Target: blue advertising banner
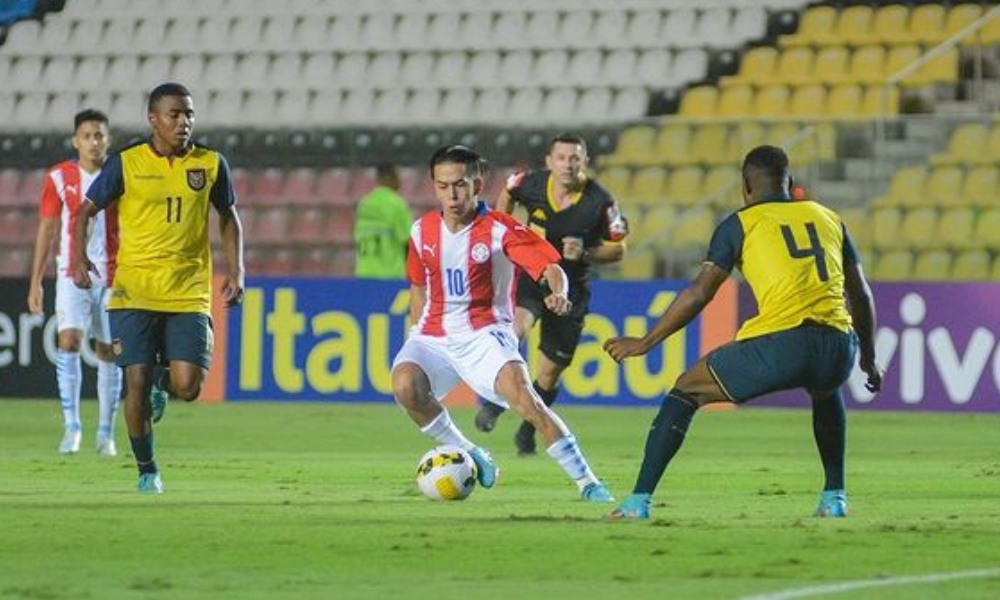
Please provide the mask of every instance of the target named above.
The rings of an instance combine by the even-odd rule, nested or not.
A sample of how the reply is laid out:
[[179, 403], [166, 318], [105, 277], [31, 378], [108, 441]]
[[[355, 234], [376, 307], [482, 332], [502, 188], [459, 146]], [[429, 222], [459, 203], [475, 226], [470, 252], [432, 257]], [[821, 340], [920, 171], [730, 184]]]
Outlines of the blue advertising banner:
[[[403, 343], [408, 326], [409, 288], [404, 282], [353, 280], [261, 278], [249, 280], [243, 305], [230, 313], [227, 336], [226, 398], [230, 400], [286, 400], [376, 402], [391, 401], [390, 367], [393, 357]], [[564, 400], [603, 404], [641, 405], [658, 401], [680, 373], [702, 353], [704, 341], [721, 337], [704, 335], [699, 321], [644, 358], [618, 365], [600, 348], [607, 338], [619, 335], [643, 336], [687, 282], [655, 282], [595, 282], [591, 311], [575, 359], [563, 378]], [[736, 322], [735, 292], [713, 303], [726, 310], [731, 305], [729, 321]], [[529, 362], [535, 358], [538, 327], [526, 346]]]

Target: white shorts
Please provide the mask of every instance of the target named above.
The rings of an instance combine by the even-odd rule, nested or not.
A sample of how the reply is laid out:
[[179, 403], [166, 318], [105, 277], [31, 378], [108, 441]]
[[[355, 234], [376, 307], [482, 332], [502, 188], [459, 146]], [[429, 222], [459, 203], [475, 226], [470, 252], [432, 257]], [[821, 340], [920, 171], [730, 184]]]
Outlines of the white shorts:
[[110, 294], [110, 289], [95, 282], [91, 289], [82, 289], [77, 287], [69, 277], [59, 276], [56, 282], [55, 306], [58, 332], [70, 329], [79, 329], [91, 338], [106, 344], [111, 344], [110, 328], [107, 311], [107, 305]]
[[403, 363], [409, 362], [418, 365], [428, 376], [434, 396], [438, 399], [442, 398], [462, 380], [480, 397], [506, 408], [509, 404], [495, 391], [495, 383], [498, 373], [507, 363], [517, 362], [526, 370], [525, 362], [519, 351], [517, 338], [510, 324], [489, 326], [472, 333], [452, 338], [428, 336], [414, 333], [409, 336], [393, 362], [393, 369]]

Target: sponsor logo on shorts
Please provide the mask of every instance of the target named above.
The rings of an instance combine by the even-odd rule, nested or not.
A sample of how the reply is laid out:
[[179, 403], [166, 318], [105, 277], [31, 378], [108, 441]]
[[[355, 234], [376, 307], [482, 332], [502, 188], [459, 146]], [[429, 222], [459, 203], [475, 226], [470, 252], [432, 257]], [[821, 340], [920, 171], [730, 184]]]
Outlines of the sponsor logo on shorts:
[[470, 253], [472, 260], [478, 264], [482, 264], [486, 262], [490, 259], [490, 251], [488, 246], [484, 242], [479, 242], [473, 246]]
[[206, 186], [207, 178], [206, 170], [203, 168], [199, 168], [195, 169], [187, 169], [186, 173], [187, 177], [187, 182], [190, 188], [194, 191], [200, 191]]

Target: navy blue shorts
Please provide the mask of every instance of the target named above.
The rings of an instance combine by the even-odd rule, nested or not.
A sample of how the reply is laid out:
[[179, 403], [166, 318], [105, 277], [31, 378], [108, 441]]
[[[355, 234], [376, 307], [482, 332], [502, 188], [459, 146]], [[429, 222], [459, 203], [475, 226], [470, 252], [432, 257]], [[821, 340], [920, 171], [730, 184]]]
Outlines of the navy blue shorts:
[[200, 313], [172, 313], [135, 309], [117, 309], [109, 311], [109, 317], [113, 348], [118, 366], [123, 367], [138, 364], [166, 364], [174, 360], [194, 363], [207, 370], [210, 366], [213, 342], [211, 317]]
[[776, 391], [800, 388], [825, 391], [837, 388], [847, 380], [854, 366], [858, 347], [857, 336], [852, 332], [846, 333], [830, 326], [808, 324], [788, 330], [730, 343], [709, 353], [707, 361], [710, 372], [725, 393], [733, 402], [740, 403]]

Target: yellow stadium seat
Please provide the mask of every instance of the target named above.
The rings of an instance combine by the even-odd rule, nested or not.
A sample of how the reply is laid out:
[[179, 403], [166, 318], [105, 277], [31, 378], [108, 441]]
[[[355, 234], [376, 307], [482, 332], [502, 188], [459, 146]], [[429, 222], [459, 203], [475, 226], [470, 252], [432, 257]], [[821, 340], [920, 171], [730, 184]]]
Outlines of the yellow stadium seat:
[[810, 81], [812, 74], [814, 55], [813, 51], [807, 47], [784, 48], [779, 57], [773, 77], [760, 83], [781, 83], [793, 85]]
[[665, 193], [664, 203], [680, 206], [690, 206], [697, 203], [702, 197], [702, 185], [703, 173], [701, 167], [690, 166], [673, 170], [669, 175]]
[[1000, 43], [1000, 18], [995, 18], [988, 22], [973, 36], [969, 38], [968, 43], [974, 45], [979, 45], [988, 46]]
[[889, 87], [881, 85], [869, 85], [864, 91], [864, 95], [860, 109], [860, 115], [868, 118], [893, 117], [899, 115], [900, 101], [900, 92], [898, 87]]
[[859, 207], [845, 209], [839, 211], [840, 216], [847, 229], [848, 233], [858, 250], [863, 254], [868, 254], [872, 245], [872, 222], [871, 211]]
[[886, 81], [904, 68], [915, 62], [920, 58], [921, 52], [918, 46], [911, 44], [894, 46], [889, 51], [886, 57], [883, 69], [883, 77]]
[[716, 107], [718, 100], [718, 89], [714, 86], [706, 85], [689, 88], [682, 97], [679, 108], [679, 115], [684, 117], [693, 118], [697, 118], [712, 117], [716, 116]]
[[740, 206], [741, 198], [741, 178], [740, 169], [735, 166], [717, 166], [708, 171], [703, 180], [702, 195], [714, 206], [727, 209], [734, 210]]
[[941, 215], [936, 236], [942, 246], [952, 249], [962, 249], [972, 247], [975, 218], [975, 213], [971, 208], [963, 207], [945, 209]]
[[952, 47], [945, 51], [940, 55], [930, 60], [919, 68], [913, 75], [903, 80], [902, 85], [912, 87], [933, 84], [958, 82], [959, 76], [959, 65], [960, 57], [958, 48]]
[[800, 22], [798, 33], [782, 36], [780, 40], [780, 44], [787, 47], [820, 45], [828, 42], [833, 39], [837, 18], [837, 10], [830, 6], [818, 6], [807, 9]]
[[865, 41], [871, 30], [874, 12], [871, 6], [863, 5], [853, 5], [841, 10], [838, 17], [836, 29], [836, 36], [840, 43], [845, 43], [849, 45], [856, 45]]
[[750, 86], [742, 85], [740, 86], [733, 86], [722, 90], [719, 99], [717, 109], [717, 113], [718, 117], [731, 118], [752, 116], [754, 95], [753, 89]]
[[720, 83], [722, 87], [741, 84], [755, 84], [772, 79], [774, 77], [778, 54], [777, 48], [769, 46], [761, 46], [750, 49], [743, 55], [737, 76], [722, 77]]
[[867, 43], [890, 45], [896, 45], [906, 43], [910, 40], [907, 28], [910, 14], [910, 7], [900, 4], [894, 4], [880, 7], [874, 16]]
[[955, 258], [952, 268], [951, 279], [961, 281], [984, 281], [990, 279], [990, 256], [986, 251], [980, 250], [969, 250], [971, 251], [961, 252]]
[[960, 194], [964, 180], [964, 172], [962, 168], [955, 166], [941, 166], [933, 169], [929, 174], [925, 186], [924, 203], [936, 206], [954, 206], [963, 204]]
[[641, 218], [630, 220], [633, 228], [629, 235], [629, 243], [630, 247], [641, 246], [648, 246], [654, 248], [663, 246], [677, 222], [678, 210], [675, 206], [661, 205], [650, 208], [642, 214]]
[[625, 203], [629, 189], [629, 184], [631, 177], [631, 173], [629, 168], [624, 166], [610, 166], [601, 169], [598, 178], [601, 184], [617, 199], [621, 202]]
[[834, 123], [826, 122], [813, 123], [813, 128], [814, 132], [811, 141], [815, 144], [816, 158], [823, 160], [831, 161], [837, 159], [837, 139], [838, 129]]
[[811, 83], [828, 85], [847, 81], [848, 68], [850, 60], [850, 54], [846, 46], [828, 46], [823, 48], [816, 53], [812, 71], [808, 79], [797, 83]]
[[991, 274], [990, 279], [994, 281], [1000, 280], [1000, 254], [993, 260], [993, 265], [991, 269]]
[[986, 208], [996, 205], [998, 194], [998, 184], [1000, 184], [1000, 173], [995, 166], [983, 165], [974, 167], [967, 172], [961, 195], [962, 203], [971, 205], [980, 208]]
[[684, 123], [673, 121], [664, 124], [659, 131], [652, 153], [656, 160], [656, 164], [669, 165], [692, 164], [690, 149], [691, 137], [691, 128]]
[[823, 85], [814, 84], [816, 85], [806, 85], [796, 88], [789, 103], [788, 114], [790, 117], [803, 119], [820, 117], [825, 115], [826, 89]]
[[789, 121], [784, 121], [775, 123], [768, 128], [764, 141], [768, 144], [785, 148], [787, 150], [793, 139], [799, 134], [803, 127], [801, 124]]
[[905, 246], [902, 236], [901, 224], [902, 220], [902, 211], [896, 207], [878, 208], [874, 213], [873, 220], [873, 247], [879, 251], [899, 249]]
[[828, 116], [840, 119], [858, 119], [862, 98], [862, 91], [861, 87], [855, 84], [842, 84], [833, 87], [828, 96], [827, 101], [827, 107], [826, 111]]
[[695, 128], [690, 146], [689, 153], [693, 162], [712, 165], [727, 163], [729, 158], [726, 154], [728, 130], [726, 124], [716, 123], [706, 123]]
[[994, 124], [989, 134], [986, 144], [986, 151], [974, 161], [977, 164], [994, 164], [1000, 161], [1000, 124]]
[[655, 276], [656, 256], [652, 249], [647, 249], [639, 248], [637, 249], [630, 249], [626, 257], [621, 263], [620, 275], [622, 279], [631, 280], [642, 280], [651, 279]]
[[673, 250], [687, 250], [700, 247], [707, 247], [715, 226], [715, 216], [711, 210], [703, 206], [697, 206], [686, 210], [680, 217], [671, 239], [670, 243]]
[[967, 163], [972, 162], [986, 151], [986, 147], [989, 134], [989, 127], [981, 123], [967, 123], [959, 125], [952, 133], [946, 152], [931, 155], [930, 162], [934, 165], [947, 165]]
[[868, 84], [885, 82], [886, 77], [885, 70], [886, 53], [884, 48], [879, 45], [868, 45], [856, 48], [851, 57], [849, 70], [844, 79], [849, 83], [859, 83]]
[[788, 113], [788, 104], [790, 93], [789, 88], [784, 85], [768, 85], [759, 89], [754, 100], [752, 111], [757, 117], [768, 118], [786, 117]]
[[914, 8], [911, 14], [908, 29], [911, 39], [918, 43], [934, 45], [942, 41], [946, 38], [944, 31], [945, 25], [945, 8], [939, 4], [924, 4]]
[[610, 165], [638, 165], [649, 164], [654, 140], [657, 134], [657, 129], [649, 125], [639, 125], [629, 127], [622, 132], [614, 152], [603, 159], [604, 163]]
[[885, 195], [875, 199], [874, 204], [878, 206], [893, 206], [918, 205], [923, 195], [923, 189], [927, 174], [927, 168], [922, 165], [914, 165], [903, 167], [896, 171], [893, 177], [888, 191]]
[[[971, 24], [983, 15], [983, 7], [978, 4], [965, 3], [953, 6], [948, 12], [945, 19], [945, 24], [943, 34], [944, 39], [949, 38]], [[974, 35], [963, 40], [963, 45], [972, 45], [976, 44]]]
[[918, 255], [913, 268], [913, 278], [917, 280], [930, 281], [939, 281], [948, 280], [951, 275], [951, 267], [952, 259], [950, 253], [940, 250], [923, 251]]
[[931, 208], [920, 208], [907, 211], [903, 218], [900, 228], [904, 244], [909, 247], [918, 250], [941, 248], [940, 240], [937, 236], [938, 226], [938, 212]]
[[741, 120], [729, 136], [729, 148], [727, 154], [733, 163], [741, 163], [743, 158], [748, 151], [764, 142], [765, 128], [760, 122]]
[[995, 252], [1000, 251], [1000, 208], [992, 208], [984, 211], [980, 214], [975, 224], [973, 234], [973, 247], [983, 248]]
[[874, 266], [872, 278], [879, 281], [898, 281], [910, 279], [912, 275], [914, 258], [912, 252], [908, 250], [896, 250], [879, 255]]
[[629, 195], [634, 202], [644, 206], [656, 205], [662, 201], [666, 182], [666, 168], [654, 166], [640, 169], [633, 175], [629, 191]]

